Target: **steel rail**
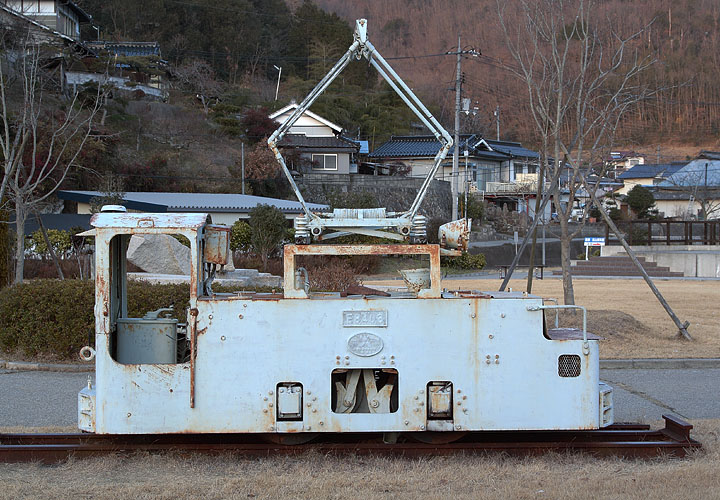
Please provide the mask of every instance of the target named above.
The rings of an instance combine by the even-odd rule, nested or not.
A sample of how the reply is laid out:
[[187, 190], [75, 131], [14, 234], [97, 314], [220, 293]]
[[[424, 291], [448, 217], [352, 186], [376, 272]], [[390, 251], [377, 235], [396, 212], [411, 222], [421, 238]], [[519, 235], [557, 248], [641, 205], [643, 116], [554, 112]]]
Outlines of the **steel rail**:
[[414, 441], [412, 433], [405, 434], [397, 444], [385, 444], [378, 433], [331, 434], [319, 436], [316, 442], [302, 445], [269, 444], [264, 435], [228, 434], [101, 435], [91, 434], [0, 434], [0, 463], [29, 462], [58, 463], [73, 457], [80, 458], [112, 454], [142, 452], [171, 452], [209, 454], [229, 453], [246, 456], [257, 456], [298, 454], [313, 451], [338, 455], [352, 454], [413, 456], [450, 455], [461, 453], [502, 453], [512, 455], [538, 455], [550, 452], [581, 452], [601, 456], [619, 456], [631, 458], [647, 458], [660, 456], [684, 457], [692, 450], [701, 448], [702, 444], [690, 437], [691, 424], [665, 414], [665, 428], [652, 431], [649, 426], [636, 424], [614, 425], [604, 429], [581, 431], [490, 431], [469, 433], [453, 443], [437, 444]]

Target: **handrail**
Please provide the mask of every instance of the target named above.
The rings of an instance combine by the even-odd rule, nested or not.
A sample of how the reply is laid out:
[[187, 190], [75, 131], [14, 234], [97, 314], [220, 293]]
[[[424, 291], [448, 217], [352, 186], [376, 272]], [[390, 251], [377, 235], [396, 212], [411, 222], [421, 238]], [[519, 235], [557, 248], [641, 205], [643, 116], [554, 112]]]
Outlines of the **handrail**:
[[589, 353], [589, 343], [587, 337], [587, 313], [586, 308], [582, 306], [572, 305], [556, 305], [548, 306], [543, 305], [539, 306], [528, 306], [527, 309], [529, 311], [552, 310], [567, 309], [578, 309], [582, 310], [583, 314], [583, 354], [588, 357]]

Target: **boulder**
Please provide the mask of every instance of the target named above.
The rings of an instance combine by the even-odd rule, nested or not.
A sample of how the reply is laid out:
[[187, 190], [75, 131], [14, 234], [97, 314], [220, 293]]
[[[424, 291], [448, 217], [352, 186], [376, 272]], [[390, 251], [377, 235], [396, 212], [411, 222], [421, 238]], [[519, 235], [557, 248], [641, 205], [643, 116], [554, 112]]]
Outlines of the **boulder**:
[[170, 235], [132, 235], [128, 248], [127, 255], [127, 260], [147, 273], [160, 274], [190, 275], [190, 250]]

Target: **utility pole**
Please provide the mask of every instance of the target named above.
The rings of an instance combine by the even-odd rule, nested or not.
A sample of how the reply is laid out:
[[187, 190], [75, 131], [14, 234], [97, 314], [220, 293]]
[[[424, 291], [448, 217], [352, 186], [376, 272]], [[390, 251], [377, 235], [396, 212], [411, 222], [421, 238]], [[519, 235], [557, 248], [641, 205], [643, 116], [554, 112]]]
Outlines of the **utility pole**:
[[461, 68], [462, 55], [470, 55], [477, 57], [482, 54], [474, 49], [462, 50], [460, 34], [458, 34], [458, 41], [457, 52], [454, 53], [449, 51], [445, 54], [457, 54], [455, 90], [456, 94], [455, 99], [455, 107], [454, 124], [455, 126], [453, 152], [453, 159], [451, 177], [451, 184], [453, 200], [452, 209], [452, 220], [458, 220], [458, 195], [459, 191], [458, 187], [459, 179], [459, 142], [461, 99], [462, 73]]
[[457, 63], [455, 89], [456, 94], [455, 98], [454, 135], [452, 173], [451, 172], [453, 202], [452, 207], [452, 220], [458, 220], [458, 194], [459, 160], [459, 139], [460, 117], [461, 89], [461, 58], [462, 54], [460, 42], [460, 34], [458, 34], [457, 59]]
[[244, 146], [244, 142], [242, 142], [241, 145], [241, 194], [245, 195], [245, 163]]

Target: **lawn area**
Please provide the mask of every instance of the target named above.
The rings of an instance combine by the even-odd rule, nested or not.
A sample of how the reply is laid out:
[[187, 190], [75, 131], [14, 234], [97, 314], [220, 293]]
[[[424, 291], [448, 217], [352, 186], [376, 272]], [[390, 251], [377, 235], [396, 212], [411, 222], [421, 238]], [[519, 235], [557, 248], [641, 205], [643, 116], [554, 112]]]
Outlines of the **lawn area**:
[[[574, 283], [576, 304], [588, 308], [588, 330], [606, 338], [599, 344], [602, 359], [637, 358], [697, 358], [720, 357], [720, 292], [720, 283], [713, 280], [704, 281], [686, 280], [656, 280], [655, 284], [681, 320], [691, 322], [688, 330], [693, 337], [694, 341], [687, 341], [678, 337], [677, 328], [643, 279], [576, 279]], [[442, 286], [450, 290], [497, 290], [502, 282], [498, 279], [445, 279]], [[533, 281], [533, 294], [548, 298], [562, 299], [562, 281], [556, 277]], [[403, 286], [401, 281], [367, 279], [364, 284], [369, 285]], [[516, 290], [526, 290], [526, 284], [524, 280], [510, 280], [509, 288]], [[573, 323], [577, 327], [580, 322], [578, 317]]]

